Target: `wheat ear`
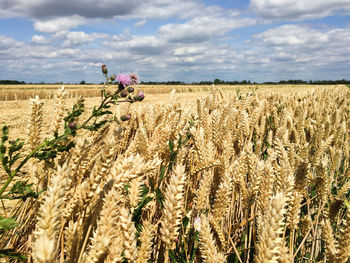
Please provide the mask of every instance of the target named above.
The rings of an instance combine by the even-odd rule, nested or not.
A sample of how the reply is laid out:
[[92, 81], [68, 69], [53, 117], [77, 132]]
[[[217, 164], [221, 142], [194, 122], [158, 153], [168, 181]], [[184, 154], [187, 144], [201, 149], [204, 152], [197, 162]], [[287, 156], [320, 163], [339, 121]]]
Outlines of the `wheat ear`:
[[225, 261], [225, 257], [222, 253], [218, 252], [213, 236], [211, 232], [210, 226], [208, 218], [204, 215], [202, 215], [201, 218], [201, 228], [199, 234], [200, 247], [201, 255], [204, 260], [205, 263], [214, 263], [223, 262]]
[[136, 230], [133, 222], [132, 221], [132, 215], [130, 214], [128, 209], [124, 207], [120, 207], [120, 218], [119, 216], [120, 223], [119, 221], [121, 232], [122, 230], [123, 240], [124, 256], [129, 262], [133, 262], [136, 260], [137, 254], [136, 234]]
[[56, 240], [62, 218], [61, 207], [64, 201], [65, 187], [65, 181], [66, 176], [64, 174], [66, 171], [66, 166], [61, 167], [59, 166], [56, 174], [51, 178], [51, 182], [47, 190], [44, 194], [42, 203], [39, 209], [38, 216], [38, 221], [36, 225], [36, 229], [34, 233], [35, 242], [34, 242], [32, 254], [34, 262], [54, 262], [56, 255]]
[[174, 171], [171, 175], [166, 189], [164, 198], [165, 198], [164, 202], [163, 217], [161, 223], [161, 227], [160, 231], [162, 240], [166, 245], [169, 250], [178, 235], [179, 226], [181, 221], [181, 217], [184, 200], [184, 188], [186, 175], [184, 166], [177, 165]]
[[273, 262], [278, 262], [280, 252], [281, 236], [283, 232], [284, 224], [283, 222], [286, 211], [285, 207], [286, 205], [287, 198], [284, 193], [281, 192], [273, 196], [261, 221], [259, 225], [258, 238], [258, 242], [256, 246], [256, 250], [255, 254], [254, 261], [258, 263]]
[[346, 218], [343, 224], [340, 229], [340, 237], [338, 241], [339, 246], [338, 247], [337, 263], [338, 262], [343, 263], [347, 262], [348, 259], [350, 255], [350, 210], [349, 208], [347, 209]]
[[111, 243], [113, 237], [114, 229], [112, 222], [116, 220], [117, 214], [117, 201], [120, 197], [119, 193], [113, 189], [108, 192], [108, 193], [104, 199], [104, 204], [101, 213], [101, 215], [97, 223], [97, 227], [95, 231], [91, 242], [89, 254], [87, 256], [85, 261], [90, 263], [97, 262], [107, 255], [109, 246]]
[[138, 252], [138, 257], [136, 261], [136, 263], [141, 263], [146, 262], [150, 259], [152, 248], [152, 243], [155, 226], [153, 225], [148, 221], [144, 221], [143, 224], [142, 233], [141, 231], [140, 239], [141, 245]]

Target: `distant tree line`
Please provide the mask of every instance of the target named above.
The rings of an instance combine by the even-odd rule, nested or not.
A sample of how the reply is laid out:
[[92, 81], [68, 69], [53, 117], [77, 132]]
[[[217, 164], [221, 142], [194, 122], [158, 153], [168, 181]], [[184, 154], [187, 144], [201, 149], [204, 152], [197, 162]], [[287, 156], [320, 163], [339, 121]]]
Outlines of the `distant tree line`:
[[281, 80], [277, 82], [252, 82], [249, 80], [235, 81], [237, 80], [231, 81], [226, 81], [218, 79], [213, 80], [215, 81], [204, 81], [187, 83], [180, 81], [165, 81], [161, 82], [149, 81], [147, 82], [141, 81], [141, 84], [154, 85], [209, 85], [213, 84], [218, 85], [238, 85], [261, 84], [268, 84], [272, 85], [285, 84], [291, 84], [295, 85], [302, 84], [324, 85], [341, 84], [350, 84], [350, 80], [344, 80], [346, 79], [338, 80], [312, 80], [308, 81], [300, 80]]
[[[209, 85], [213, 84], [218, 85], [232, 85], [267, 84], [272, 85], [287, 84], [291, 84], [295, 85], [302, 84], [324, 85], [343, 84], [350, 84], [350, 80], [344, 80], [346, 79], [338, 80], [311, 80], [307, 81], [303, 80], [281, 80], [277, 82], [270, 81], [268, 82], [252, 82], [249, 80], [236, 81], [238, 80], [230, 81], [219, 80], [218, 78], [213, 81], [205, 81], [193, 82], [189, 83], [181, 81], [141, 81], [141, 84], [150, 85]], [[41, 81], [36, 83], [30, 82], [26, 83], [25, 81], [9, 80], [0, 80], [0, 85], [3, 84], [48, 84], [46, 85], [55, 84], [63, 84], [63, 82], [48, 83]], [[88, 83], [83, 80], [78, 83], [81, 84], [91, 85], [95, 83]], [[77, 83], [64, 83], [67, 84], [79, 84]], [[102, 82], [98, 84], [104, 84]], [[118, 84], [116, 81], [114, 84]]]
[[23, 81], [11, 80], [0, 80], [0, 85], [3, 84], [27, 84]]

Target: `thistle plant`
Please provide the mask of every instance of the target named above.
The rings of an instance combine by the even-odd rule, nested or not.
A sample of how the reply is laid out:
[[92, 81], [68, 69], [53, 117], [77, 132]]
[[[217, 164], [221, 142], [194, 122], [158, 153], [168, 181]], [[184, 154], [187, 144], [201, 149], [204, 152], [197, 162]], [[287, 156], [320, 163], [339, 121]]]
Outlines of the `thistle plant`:
[[[110, 109], [112, 105], [118, 105], [121, 103], [132, 103], [144, 100], [144, 95], [142, 91], [137, 95], [133, 95], [134, 89], [132, 86], [138, 83], [138, 76], [133, 73], [129, 75], [125, 74], [118, 75], [118, 82], [118, 86], [114, 93], [106, 92], [106, 87], [112, 84], [117, 78], [115, 74], [109, 76], [107, 66], [102, 64], [102, 73], [105, 79], [101, 92], [101, 103], [94, 107], [90, 115], [84, 120], [77, 120], [85, 110], [83, 98], [79, 98], [70, 111], [67, 112], [63, 120], [63, 129], [55, 129], [51, 137], [42, 142], [37, 142], [29, 147], [30, 153], [24, 153], [24, 143], [19, 139], [13, 140], [9, 140], [9, 128], [5, 124], [2, 128], [2, 134], [0, 140], [0, 161], [4, 171], [6, 172], [7, 178], [0, 184], [0, 200], [8, 200], [19, 199], [24, 201], [30, 197], [37, 198], [44, 189], [40, 192], [35, 192], [32, 188], [33, 184], [28, 184], [28, 182], [19, 180], [8, 190], [14, 178], [20, 175], [24, 166], [32, 159], [43, 160], [48, 163], [53, 163], [54, 159], [60, 154], [68, 151], [75, 146], [74, 138], [80, 130], [98, 131], [102, 127], [108, 122], [114, 122], [119, 123], [119, 120], [115, 117]], [[0, 236], [3, 236], [7, 230], [13, 229], [16, 225], [15, 218], [9, 218], [0, 216]], [[0, 248], [0, 257], [4, 256], [21, 259], [22, 255], [8, 249], [4, 249]], [[129, 113], [120, 117], [120, 121], [127, 121], [132, 117]], [[98, 117], [105, 116], [102, 120]]]

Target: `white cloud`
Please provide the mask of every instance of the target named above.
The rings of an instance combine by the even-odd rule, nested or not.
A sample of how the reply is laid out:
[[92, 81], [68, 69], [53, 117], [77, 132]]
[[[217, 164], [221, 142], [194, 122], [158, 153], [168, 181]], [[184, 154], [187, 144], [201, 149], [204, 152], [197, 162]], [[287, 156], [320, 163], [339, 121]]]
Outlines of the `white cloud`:
[[50, 40], [44, 36], [42, 35], [33, 35], [32, 37], [32, 41], [33, 43], [42, 44], [46, 44], [50, 42]]
[[331, 15], [335, 14], [337, 12], [350, 12], [350, 0], [334, 0], [330, 1], [324, 0], [250, 0], [250, 8], [256, 12], [263, 17], [269, 19], [293, 20], [312, 19], [320, 18]]
[[109, 35], [100, 33], [94, 33], [88, 34], [84, 32], [80, 31], [75, 31], [73, 32], [69, 32], [66, 34], [66, 38], [63, 43], [63, 45], [64, 47], [76, 45], [81, 45], [89, 43], [101, 38], [105, 38]]
[[214, 37], [222, 36], [226, 33], [236, 28], [252, 25], [257, 22], [255, 19], [245, 18], [218, 17], [215, 16], [203, 16], [199, 17], [196, 17], [190, 20], [185, 23], [179, 24], [168, 24], [160, 27], [158, 31], [160, 35], [167, 39], [171, 42], [192, 43], [196, 43], [210, 40]]
[[144, 18], [143, 20], [141, 20], [135, 23], [134, 26], [139, 27], [143, 27], [141, 26], [145, 25], [146, 21]]
[[289, 25], [284, 25], [277, 28], [270, 29], [260, 34], [255, 35], [254, 37], [267, 44], [274, 45], [305, 45], [305, 44], [314, 46], [315, 45], [319, 45], [329, 41], [329, 37], [327, 33], [324, 33], [314, 29], [293, 24]]
[[[348, 70], [350, 63], [350, 27], [340, 28], [314, 27], [304, 24], [278, 26], [252, 36], [250, 41], [241, 42], [250, 36], [241, 30], [233, 31], [238, 28], [256, 25], [258, 21], [242, 11], [218, 6], [206, 6], [204, 1], [194, 0], [79, 0], [73, 1], [69, 0], [0, 0], [0, 15], [27, 17], [33, 21], [35, 30], [46, 34], [36, 34], [27, 42], [18, 41], [7, 36], [0, 36], [0, 70], [4, 76], [18, 78], [18, 72], [24, 73], [23, 79], [27, 81], [41, 81], [44, 77], [48, 81], [103, 81], [99, 66], [106, 63], [111, 73], [136, 71], [146, 80], [181, 80], [186, 81], [207, 80], [217, 78], [230, 80], [237, 79], [273, 80], [297, 78], [302, 79], [309, 78], [320, 79], [325, 78], [350, 77]], [[348, 0], [334, 0], [331, 5], [326, 1], [309, 0], [309, 2], [297, 0], [251, 0], [250, 7], [264, 18], [294, 20], [317, 17], [349, 10]], [[142, 26], [149, 33], [142, 35], [134, 35]], [[45, 69], [45, 76], [38, 68]], [[115, 7], [124, 5], [121, 10]], [[89, 27], [89, 33], [83, 29]]]
[[287, 74], [291, 70], [301, 75], [307, 74], [307, 71], [312, 72], [325, 70], [329, 68], [339, 67], [340, 65], [343, 69], [337, 72], [325, 72], [317, 78], [320, 79], [335, 79], [330, 74], [346, 75], [345, 65], [349, 66], [350, 48], [350, 27], [333, 29], [324, 29], [320, 30], [314, 29], [308, 26], [294, 25], [285, 25], [268, 30], [260, 34], [255, 35], [254, 38], [250, 43], [260, 45], [260, 53], [270, 60], [270, 64], [271, 68], [284, 68]]
[[60, 17], [43, 21], [39, 20], [34, 23], [34, 29], [40, 32], [50, 33], [54, 33], [71, 29], [87, 23], [87, 21], [85, 18], [75, 15], [74, 16], [68, 17]]
[[[0, 35], [0, 50], [5, 50], [14, 48], [18, 48], [22, 46], [23, 46], [24, 43], [19, 41], [17, 41], [14, 39], [13, 38], [2, 35]], [[1, 59], [1, 55], [0, 57]]]

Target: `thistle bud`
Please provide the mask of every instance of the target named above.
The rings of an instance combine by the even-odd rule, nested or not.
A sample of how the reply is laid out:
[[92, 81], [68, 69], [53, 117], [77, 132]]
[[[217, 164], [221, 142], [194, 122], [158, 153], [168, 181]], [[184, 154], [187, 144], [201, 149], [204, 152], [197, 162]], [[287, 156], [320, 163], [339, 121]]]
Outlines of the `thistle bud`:
[[102, 72], [103, 74], [107, 74], [108, 73], [108, 69], [107, 69], [106, 65], [102, 65]]
[[126, 90], [122, 90], [120, 94], [120, 96], [124, 98], [127, 97], [128, 94]]
[[134, 92], [134, 88], [133, 87], [129, 87], [128, 86], [127, 91], [130, 93]]
[[141, 91], [140, 91], [137, 96], [139, 98], [136, 100], [141, 101], [143, 100], [145, 96], [143, 92]]
[[126, 121], [131, 119], [131, 115], [130, 114], [127, 114], [123, 115], [120, 117], [121, 121]]
[[71, 130], [75, 130], [76, 128], [76, 123], [74, 122], [69, 122], [68, 126]]
[[124, 85], [121, 83], [118, 84], [118, 89], [120, 90], [124, 90], [125, 86], [124, 88]]
[[110, 80], [113, 81], [116, 79], [116, 75], [114, 74], [113, 73], [110, 77]]

